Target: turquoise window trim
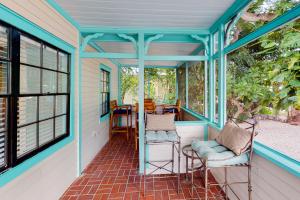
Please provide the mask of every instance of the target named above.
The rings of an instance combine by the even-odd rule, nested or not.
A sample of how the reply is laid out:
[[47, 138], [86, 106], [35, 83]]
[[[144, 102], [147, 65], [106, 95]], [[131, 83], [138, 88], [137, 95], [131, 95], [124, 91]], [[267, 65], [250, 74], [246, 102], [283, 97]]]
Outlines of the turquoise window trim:
[[121, 91], [122, 93], [121, 89], [122, 90], [121, 86], [122, 88], [121, 77], [121, 70], [122, 70], [120, 65], [118, 65], [118, 103], [120, 104], [124, 103], [122, 101], [122, 96]]
[[68, 137], [53, 145], [30, 158], [16, 166], [5, 171], [0, 175], [0, 187], [2, 187], [8, 183], [21, 175], [44, 160], [69, 144], [74, 141], [75, 129], [75, 94], [75, 48], [61, 39], [48, 32], [30, 21], [19, 15], [19, 14], [0, 4], [0, 20], [1, 20], [24, 31], [29, 33], [42, 40], [46, 41], [51, 44], [69, 53], [70, 53], [70, 61], [71, 59], [70, 68], [71, 77], [70, 86], [70, 132]]
[[200, 120], [207, 121], [209, 121], [209, 119], [202, 115], [191, 110], [187, 108], [181, 107], [182, 111], [183, 110], [194, 117]]
[[259, 142], [255, 141], [254, 144], [254, 152], [258, 155], [264, 158], [278, 166], [283, 169], [294, 175], [299, 178], [300, 178], [300, 162], [293, 159], [284, 154], [280, 153], [280, 152], [273, 149]]
[[[99, 66], [99, 70], [104, 70], [109, 72], [109, 78], [110, 78], [109, 82], [110, 80], [109, 85], [109, 89], [110, 99], [111, 97], [111, 86], [112, 76], [111, 72], [112, 70], [110, 69], [112, 68], [106, 65], [101, 63]], [[100, 122], [103, 122], [109, 119], [110, 114], [108, 111], [108, 113], [101, 117], [101, 113], [100, 116]]]

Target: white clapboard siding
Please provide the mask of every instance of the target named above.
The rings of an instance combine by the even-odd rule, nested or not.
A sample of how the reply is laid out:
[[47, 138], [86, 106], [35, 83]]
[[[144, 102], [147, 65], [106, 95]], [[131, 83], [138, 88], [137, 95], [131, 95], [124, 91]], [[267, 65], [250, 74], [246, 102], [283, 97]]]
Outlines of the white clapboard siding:
[[100, 90], [101, 92], [100, 83], [100, 71], [99, 67], [101, 63], [111, 68], [111, 99], [115, 99], [117, 96], [118, 79], [117, 66], [105, 59], [82, 59], [82, 124], [82, 165], [84, 169], [107, 142], [109, 137], [109, 121], [107, 120], [100, 123]]
[[[28, 170], [23, 174], [19, 176], [4, 186], [0, 188], [0, 200], [10, 200], [14, 199], [23, 200], [41, 200], [39, 199], [48, 200], [60, 199], [59, 198], [70, 184], [74, 181], [77, 175], [77, 146], [75, 141], [74, 141], [44, 160]], [[66, 42], [77, 48], [78, 40], [78, 31], [62, 16], [43, 0], [1, 0], [0, 2], [5, 6], [32, 22]], [[77, 98], [75, 100], [75, 114], [77, 110], [78, 101]], [[75, 98], [78, 97], [78, 91], [75, 91]], [[77, 77], [77, 70], [75, 70], [75, 77]], [[75, 69], [77, 69], [77, 64], [75, 64]], [[74, 122], [77, 126], [78, 121]], [[79, 84], [77, 80], [75, 84]], [[77, 120], [76, 115], [75, 118]]]
[[[253, 160], [252, 179], [253, 185], [253, 200], [294, 200], [299, 199], [300, 195], [300, 179], [291, 174], [269, 161], [255, 154], [254, 155]], [[243, 180], [247, 180], [247, 173], [246, 169], [230, 169], [228, 175], [230, 180], [239, 181]], [[234, 190], [239, 196], [243, 200], [247, 199], [247, 185], [233, 185]], [[217, 180], [222, 183], [224, 175], [223, 170], [219, 169], [213, 170], [213, 174]], [[209, 128], [209, 136], [211, 139], [215, 138], [217, 132], [214, 128]], [[236, 198], [230, 193], [230, 199], [235, 200]]]
[[34, 0], [2, 0], [1, 3], [19, 14], [25, 18], [36, 24], [40, 26], [44, 29], [50, 32], [56, 36], [62, 39], [68, 43], [76, 47], [78, 39], [78, 33], [75, 27], [71, 25], [68, 21], [49, 5], [46, 1]]

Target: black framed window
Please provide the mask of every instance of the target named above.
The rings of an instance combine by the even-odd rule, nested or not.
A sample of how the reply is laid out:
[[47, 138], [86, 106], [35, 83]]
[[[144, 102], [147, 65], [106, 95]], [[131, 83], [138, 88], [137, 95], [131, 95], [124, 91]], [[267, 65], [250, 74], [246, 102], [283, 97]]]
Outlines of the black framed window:
[[110, 109], [110, 104], [109, 106], [110, 98], [110, 72], [107, 71], [103, 69], [101, 69], [100, 72], [100, 79], [101, 97], [101, 106], [100, 111], [101, 117], [109, 113]]
[[70, 77], [69, 68], [69, 54], [43, 41], [4, 23], [0, 22], [0, 121], [0, 169], [2, 170], [16, 165], [54, 144], [69, 135], [69, 104], [70, 100], [69, 81]]

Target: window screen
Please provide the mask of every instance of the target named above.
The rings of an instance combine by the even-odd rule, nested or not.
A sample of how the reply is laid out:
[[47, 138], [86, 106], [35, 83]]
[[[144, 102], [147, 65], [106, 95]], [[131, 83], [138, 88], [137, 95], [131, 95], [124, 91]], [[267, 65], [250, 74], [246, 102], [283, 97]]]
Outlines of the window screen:
[[186, 70], [185, 65], [180, 66], [177, 70], [177, 74], [178, 88], [178, 97], [181, 101], [182, 106], [186, 107]]

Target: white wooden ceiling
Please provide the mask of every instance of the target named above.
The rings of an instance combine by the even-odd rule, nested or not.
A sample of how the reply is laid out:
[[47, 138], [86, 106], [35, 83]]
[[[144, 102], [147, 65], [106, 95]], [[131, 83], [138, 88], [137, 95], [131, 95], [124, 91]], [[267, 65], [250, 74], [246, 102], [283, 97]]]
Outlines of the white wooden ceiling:
[[168, 28], [209, 28], [232, 4], [235, 0], [55, 0], [69, 15], [83, 27], [88, 26], [128, 27], [151, 28], [161, 28], [159, 27]]

